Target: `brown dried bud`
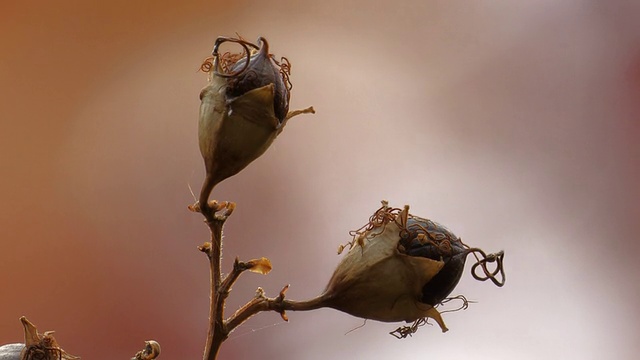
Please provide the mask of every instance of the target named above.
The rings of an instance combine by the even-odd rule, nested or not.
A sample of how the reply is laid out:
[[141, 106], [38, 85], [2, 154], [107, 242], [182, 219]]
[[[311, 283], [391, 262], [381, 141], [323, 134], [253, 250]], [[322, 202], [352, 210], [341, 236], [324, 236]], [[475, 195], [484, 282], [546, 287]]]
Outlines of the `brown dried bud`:
[[[199, 145], [205, 164], [206, 176], [200, 196], [200, 205], [206, 207], [208, 197], [214, 186], [223, 180], [236, 174], [257, 158], [262, 155], [280, 133], [290, 118], [301, 113], [314, 113], [313, 108], [298, 111], [288, 112], [291, 84], [289, 80], [290, 64], [284, 57], [279, 63], [270, 53], [267, 41], [263, 38], [259, 39], [260, 46], [253, 44], [241, 39], [227, 38], [218, 38], [214, 47], [213, 57], [200, 68], [210, 73], [209, 83], [200, 94]], [[238, 43], [244, 48], [244, 54], [219, 53], [219, 46], [226, 42]]]

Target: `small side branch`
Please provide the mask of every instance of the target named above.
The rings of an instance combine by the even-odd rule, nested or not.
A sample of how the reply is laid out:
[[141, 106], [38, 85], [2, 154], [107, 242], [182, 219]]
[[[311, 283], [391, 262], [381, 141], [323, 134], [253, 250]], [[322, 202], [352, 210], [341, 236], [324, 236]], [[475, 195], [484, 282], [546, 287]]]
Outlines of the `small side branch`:
[[306, 301], [291, 301], [285, 299], [285, 294], [289, 287], [287, 284], [280, 292], [278, 296], [274, 298], [267, 298], [262, 288], [259, 287], [254, 298], [239, 309], [229, 318], [225, 322], [229, 333], [231, 331], [257, 313], [264, 311], [274, 311], [279, 312], [283, 320], [288, 321], [286, 310], [295, 311], [306, 311], [315, 310], [326, 306], [328, 297], [324, 294]]

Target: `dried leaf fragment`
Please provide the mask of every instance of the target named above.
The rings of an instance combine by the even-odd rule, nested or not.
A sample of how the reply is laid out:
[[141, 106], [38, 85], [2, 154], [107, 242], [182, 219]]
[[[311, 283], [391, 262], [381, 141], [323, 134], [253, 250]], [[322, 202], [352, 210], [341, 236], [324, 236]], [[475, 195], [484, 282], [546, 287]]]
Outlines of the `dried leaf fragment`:
[[272, 269], [272, 265], [269, 259], [262, 257], [263, 258], [250, 260], [247, 265], [251, 266], [247, 269], [252, 272], [259, 273], [265, 275], [269, 273]]

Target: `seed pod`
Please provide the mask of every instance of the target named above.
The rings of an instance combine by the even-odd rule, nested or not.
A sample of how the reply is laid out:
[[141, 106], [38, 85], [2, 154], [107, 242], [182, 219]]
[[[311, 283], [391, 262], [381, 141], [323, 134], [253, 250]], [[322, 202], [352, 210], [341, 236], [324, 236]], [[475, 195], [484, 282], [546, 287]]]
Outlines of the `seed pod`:
[[[473, 278], [484, 281], [491, 278], [499, 287], [505, 282], [502, 266], [502, 254], [486, 256], [482, 250], [468, 247], [448, 229], [430, 220], [410, 215], [408, 205], [403, 209], [391, 208], [383, 201], [383, 206], [375, 212], [366, 225], [351, 233], [353, 239], [349, 244], [349, 250], [335, 270], [325, 291], [325, 305], [358, 317], [386, 322], [415, 322], [411, 327], [400, 328], [392, 333], [395, 337], [405, 337], [411, 334], [429, 318], [434, 319], [444, 332], [448, 330], [436, 307], [447, 301], [449, 295], [460, 279], [463, 272], [466, 256], [477, 251], [485, 257], [472, 267]], [[486, 262], [498, 261], [497, 269], [491, 273], [486, 267]], [[475, 269], [480, 265], [487, 276], [482, 278], [475, 274]], [[494, 278], [499, 272], [503, 277], [501, 282]], [[346, 248], [341, 246], [340, 251]]]
[[[443, 331], [447, 329], [438, 311], [431, 305], [420, 302], [422, 289], [443, 267], [445, 262], [428, 258], [411, 256], [401, 253], [398, 249], [402, 229], [390, 212], [383, 208], [384, 213], [380, 223], [375, 223], [364, 232], [355, 234], [357, 246], [353, 246], [338, 265], [330, 281], [326, 292], [334, 295], [329, 306], [356, 316], [385, 322], [414, 321], [420, 318], [430, 317], [437, 321]], [[398, 215], [407, 222], [408, 208]]]
[[[284, 58], [278, 63], [270, 53], [267, 41], [263, 38], [259, 39], [260, 47], [241, 39], [225, 38], [218, 38], [214, 47], [213, 58], [203, 64], [202, 69], [211, 73], [209, 83], [200, 94], [201, 102], [199, 120], [199, 147], [205, 163], [206, 175], [200, 196], [200, 206], [207, 206], [208, 197], [214, 186], [225, 179], [238, 173], [254, 160], [263, 154], [283, 129], [290, 118], [301, 113], [314, 113], [313, 108], [288, 112], [291, 86], [289, 81], [290, 63]], [[239, 44], [244, 48], [244, 54], [219, 54], [219, 46], [227, 41]]]

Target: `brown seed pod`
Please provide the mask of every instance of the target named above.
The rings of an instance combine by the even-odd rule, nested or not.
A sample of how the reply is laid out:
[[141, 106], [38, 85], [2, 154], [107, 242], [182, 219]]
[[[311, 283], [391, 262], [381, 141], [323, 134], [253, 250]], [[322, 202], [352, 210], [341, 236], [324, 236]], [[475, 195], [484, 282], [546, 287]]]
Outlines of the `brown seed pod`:
[[[392, 208], [383, 200], [383, 206], [370, 217], [369, 222], [359, 229], [351, 232], [353, 239], [347, 246], [341, 245], [338, 252], [348, 250], [332, 275], [324, 295], [325, 305], [358, 317], [386, 322], [413, 321], [413, 325], [399, 328], [390, 334], [400, 338], [410, 336], [430, 318], [436, 320], [443, 332], [448, 330], [437, 307], [451, 300], [462, 300], [464, 309], [469, 304], [464, 297], [448, 297], [457, 284], [463, 272], [466, 255], [473, 254], [478, 260], [472, 268], [472, 276], [480, 281], [491, 280], [498, 286], [504, 285], [503, 253], [485, 255], [482, 250], [469, 247], [445, 227], [430, 220], [410, 215], [408, 205], [404, 209]], [[497, 262], [495, 270], [489, 271], [486, 263]], [[475, 272], [479, 266], [486, 276], [480, 276]], [[497, 280], [498, 273], [503, 279]], [[477, 252], [483, 259], [477, 258]]]
[[[200, 93], [201, 102], [199, 120], [199, 147], [205, 163], [206, 174], [199, 200], [201, 207], [206, 207], [209, 195], [214, 186], [225, 179], [236, 174], [257, 158], [262, 155], [281, 132], [290, 118], [301, 113], [314, 113], [313, 108], [288, 112], [291, 86], [289, 79], [290, 71], [290, 63], [284, 58], [280, 61], [276, 61], [273, 55], [269, 54], [269, 47], [265, 38], [258, 39], [260, 46], [248, 42], [242, 39], [219, 37], [215, 44], [212, 58], [206, 61], [201, 68], [210, 73], [209, 83]], [[242, 54], [220, 53], [220, 46], [227, 42], [239, 44], [244, 50]]]

